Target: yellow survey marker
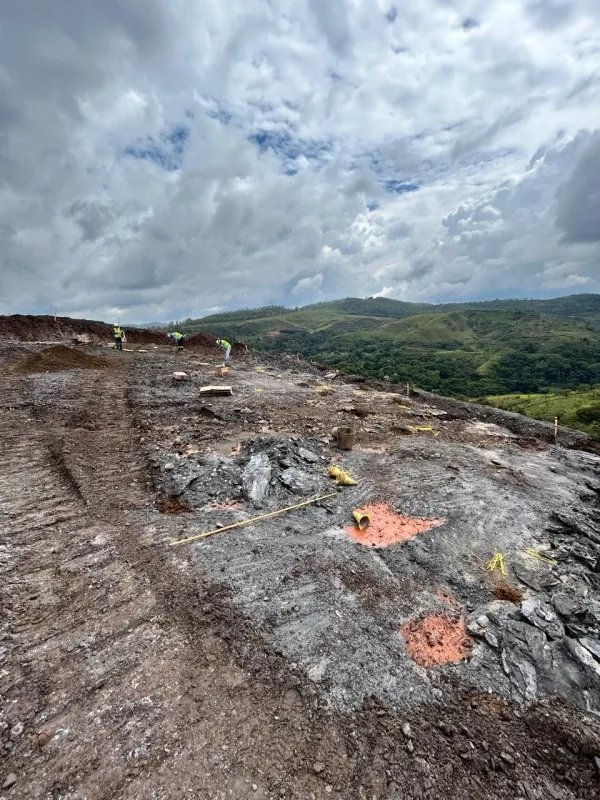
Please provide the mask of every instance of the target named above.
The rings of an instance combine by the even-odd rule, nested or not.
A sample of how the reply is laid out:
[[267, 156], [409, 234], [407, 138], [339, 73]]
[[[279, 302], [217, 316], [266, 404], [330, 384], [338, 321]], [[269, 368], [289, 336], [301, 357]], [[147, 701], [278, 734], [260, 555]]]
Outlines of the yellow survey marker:
[[558, 562], [554, 559], [543, 555], [537, 550], [533, 548], [526, 548], [523, 552], [530, 557], [531, 557], [550, 565], [556, 565]]
[[407, 428], [413, 433], [430, 433], [435, 436], [437, 436], [440, 434], [440, 430], [436, 430], [430, 425], [425, 425], [419, 426], [407, 425]]
[[503, 576], [506, 576], [506, 572], [505, 567], [503, 553], [497, 552], [491, 560], [487, 563], [486, 568], [487, 570], [494, 571], [499, 568]]
[[358, 485], [357, 481], [350, 477], [348, 473], [337, 466], [334, 465], [329, 468], [328, 473], [329, 477], [336, 478], [336, 485], [353, 486]]
[[352, 513], [358, 527], [361, 531], [366, 529], [370, 524], [370, 516], [363, 512], [355, 510]]

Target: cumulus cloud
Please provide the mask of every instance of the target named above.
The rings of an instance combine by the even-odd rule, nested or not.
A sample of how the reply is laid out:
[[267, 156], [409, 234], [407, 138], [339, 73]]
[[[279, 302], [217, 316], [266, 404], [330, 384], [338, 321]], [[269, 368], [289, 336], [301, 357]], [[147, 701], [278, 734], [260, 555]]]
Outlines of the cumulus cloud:
[[558, 206], [557, 225], [564, 233], [564, 242], [600, 242], [600, 132], [596, 132], [589, 140], [570, 175], [561, 186], [558, 193]]
[[4, 9], [0, 46], [0, 312], [46, 312], [58, 305], [62, 312], [105, 318], [119, 308], [124, 319], [142, 321], [200, 314], [211, 308], [299, 302], [353, 294], [436, 300], [600, 289], [597, 269], [599, 250], [600, 65], [595, 41], [600, 29], [600, 10], [594, 0], [502, 0], [425, 0], [408, 9], [385, 0], [336, 0], [327, 4], [308, 0], [233, 0], [228, 4], [182, 0], [23, 0]]
[[323, 284], [323, 275], [319, 273], [313, 276], [300, 279], [292, 288], [290, 294], [293, 296], [299, 297], [310, 295], [315, 295]]

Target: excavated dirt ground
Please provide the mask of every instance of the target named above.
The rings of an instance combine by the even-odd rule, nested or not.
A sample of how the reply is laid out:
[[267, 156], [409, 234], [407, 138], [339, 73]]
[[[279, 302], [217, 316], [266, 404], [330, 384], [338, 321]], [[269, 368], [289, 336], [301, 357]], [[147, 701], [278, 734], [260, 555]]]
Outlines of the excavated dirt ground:
[[13, 366], [16, 372], [29, 373], [59, 371], [74, 369], [102, 369], [111, 365], [106, 359], [95, 356], [61, 345], [56, 345], [31, 354]]
[[[14, 315], [7, 316], [0, 315], [0, 339], [18, 342], [22, 341], [31, 342], [49, 342], [58, 341], [62, 342], [79, 339], [83, 343], [107, 344], [113, 340], [113, 332], [112, 325], [106, 323], [65, 317]], [[126, 327], [126, 335], [128, 343], [143, 344], [164, 344], [165, 334], [147, 329]]]
[[[423, 397], [408, 397], [331, 376], [298, 361], [235, 360], [224, 382], [233, 386], [233, 397], [199, 399], [199, 386], [222, 382], [202, 354], [165, 348], [145, 353], [84, 349], [109, 360], [114, 369], [21, 373], [8, 369], [37, 351], [35, 345], [0, 344], [0, 572], [0, 727], [2, 764], [0, 797], [63, 800], [207, 798], [460, 798], [596, 798], [600, 789], [600, 663], [592, 654], [597, 635], [598, 573], [594, 572], [600, 476], [599, 457], [548, 442], [547, 427], [509, 415], [485, 421], [485, 411]], [[445, 522], [383, 549], [357, 543], [346, 533], [354, 509], [383, 504], [407, 518]], [[176, 548], [171, 542], [333, 491], [334, 498]], [[484, 567], [500, 551], [517, 601], [489, 611], [500, 577]], [[328, 435], [332, 427], [352, 425], [358, 443], [350, 454], [336, 450]], [[358, 480], [358, 487], [335, 487], [326, 470], [334, 461]], [[171, 373], [182, 368], [195, 375], [190, 382], [173, 382]], [[553, 565], [524, 554], [527, 547], [552, 556]], [[578, 435], [560, 432], [565, 445], [578, 444]]]

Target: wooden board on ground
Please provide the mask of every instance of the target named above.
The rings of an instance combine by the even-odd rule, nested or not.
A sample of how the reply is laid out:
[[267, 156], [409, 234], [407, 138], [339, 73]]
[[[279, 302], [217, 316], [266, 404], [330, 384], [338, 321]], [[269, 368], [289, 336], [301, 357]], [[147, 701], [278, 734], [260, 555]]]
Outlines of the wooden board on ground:
[[233, 391], [231, 386], [208, 386], [200, 388], [200, 396], [223, 396], [232, 395]]

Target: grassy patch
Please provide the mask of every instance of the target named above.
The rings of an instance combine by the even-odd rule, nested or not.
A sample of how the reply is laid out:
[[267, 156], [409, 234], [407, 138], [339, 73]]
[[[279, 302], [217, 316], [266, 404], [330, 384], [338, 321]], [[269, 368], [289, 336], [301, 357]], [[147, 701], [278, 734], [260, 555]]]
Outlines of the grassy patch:
[[482, 399], [486, 404], [510, 411], [516, 412], [537, 419], [553, 422], [556, 415], [559, 417], [559, 423], [588, 433], [600, 439], [600, 386], [595, 388], [581, 391], [575, 390], [556, 391], [543, 394], [516, 394], [489, 396]]

